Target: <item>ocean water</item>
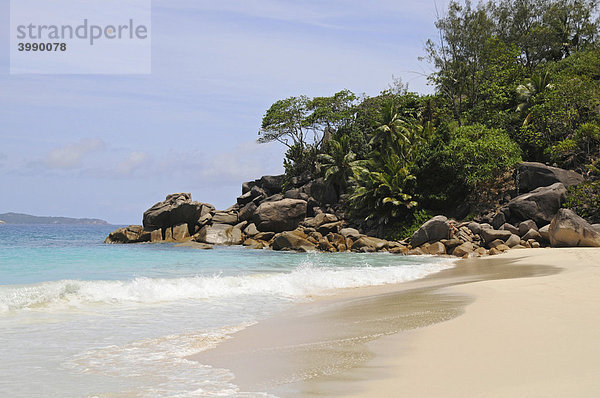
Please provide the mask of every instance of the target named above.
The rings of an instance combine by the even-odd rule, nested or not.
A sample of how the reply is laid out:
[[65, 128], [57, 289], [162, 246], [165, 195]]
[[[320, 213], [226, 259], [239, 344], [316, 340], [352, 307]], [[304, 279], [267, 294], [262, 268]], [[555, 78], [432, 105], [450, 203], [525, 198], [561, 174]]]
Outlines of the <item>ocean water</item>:
[[316, 295], [334, 294], [337, 289], [352, 288], [410, 281], [452, 266], [452, 261], [431, 257], [416, 257], [381, 254], [333, 253], [287, 253], [232, 247], [219, 247], [212, 250], [198, 250], [166, 244], [104, 245], [103, 239], [116, 226], [1, 225], [0, 231], [0, 397], [256, 397], [269, 395], [259, 392], [243, 392], [233, 382], [234, 375], [226, 369], [215, 369], [185, 358], [190, 355], [215, 346], [244, 328]]

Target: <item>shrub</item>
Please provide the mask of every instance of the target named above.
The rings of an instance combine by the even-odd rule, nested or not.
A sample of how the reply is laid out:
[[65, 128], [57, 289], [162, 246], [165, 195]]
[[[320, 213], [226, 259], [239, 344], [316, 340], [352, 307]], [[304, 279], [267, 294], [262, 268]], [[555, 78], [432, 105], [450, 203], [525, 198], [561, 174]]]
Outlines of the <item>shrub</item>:
[[599, 181], [591, 182], [569, 187], [568, 190], [567, 198], [564, 205], [565, 208], [569, 208], [592, 224], [596, 223], [600, 223], [600, 179]]

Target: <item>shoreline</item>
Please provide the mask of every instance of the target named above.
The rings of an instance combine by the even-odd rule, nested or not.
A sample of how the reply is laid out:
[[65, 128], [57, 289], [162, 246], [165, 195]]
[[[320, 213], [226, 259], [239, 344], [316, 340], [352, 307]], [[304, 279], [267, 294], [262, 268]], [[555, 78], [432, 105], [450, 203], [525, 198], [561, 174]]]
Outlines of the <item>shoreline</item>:
[[[573, 289], [572, 275], [599, 278], [600, 270], [593, 267], [593, 255], [600, 257], [600, 249], [536, 249], [512, 251], [504, 255], [477, 259], [460, 260], [454, 268], [431, 275], [423, 279], [406, 283], [348, 290], [332, 297], [319, 297], [312, 302], [295, 305], [292, 313], [282, 314], [258, 323], [234, 335], [214, 349], [193, 355], [191, 359], [213, 366], [231, 369], [236, 376], [234, 383], [240, 386], [240, 391], [266, 391], [282, 396], [393, 396], [401, 391], [398, 376], [406, 374], [405, 368], [430, 368], [432, 363], [439, 363], [442, 369], [454, 360], [442, 349], [455, 346], [453, 340], [469, 334], [469, 323], [480, 322], [483, 336], [494, 336], [498, 340], [487, 341], [481, 349], [493, 358], [495, 349], [502, 351], [502, 345], [492, 344], [504, 341], [502, 334], [492, 329], [493, 321], [529, 301], [528, 286], [545, 286], [548, 279], [558, 285], [567, 283], [566, 292]], [[431, 384], [432, 378], [424, 372], [403, 379], [411, 396], [451, 396], [454, 377]], [[426, 360], [418, 356], [422, 346], [430, 346], [427, 336], [432, 331], [437, 334], [438, 351], [430, 352]], [[552, 291], [541, 289], [530, 311], [544, 312], [543, 300], [553, 300]], [[507, 307], [484, 309], [472, 320], [472, 309], [487, 305], [491, 298], [505, 299]], [[420, 391], [413, 386], [422, 384], [429, 387], [444, 386], [441, 391]], [[440, 336], [438, 330], [454, 323], [459, 325], [459, 331], [445, 332]], [[501, 295], [493, 288], [497, 285], [511, 288], [511, 294]], [[472, 369], [463, 369], [468, 379], [477, 377], [472, 374], [480, 370], [480, 364]], [[574, 269], [568, 269], [568, 262], [579, 258], [581, 265]], [[472, 396], [471, 391], [457, 390], [457, 396]], [[488, 393], [487, 386], [494, 387], [494, 383], [486, 382], [481, 391]], [[413, 361], [423, 361], [417, 367], [409, 364]], [[506, 327], [513, 326], [515, 321], [508, 319]], [[587, 292], [595, 300], [594, 292]], [[496, 317], [489, 317], [490, 310]], [[471, 354], [476, 357], [477, 348]]]

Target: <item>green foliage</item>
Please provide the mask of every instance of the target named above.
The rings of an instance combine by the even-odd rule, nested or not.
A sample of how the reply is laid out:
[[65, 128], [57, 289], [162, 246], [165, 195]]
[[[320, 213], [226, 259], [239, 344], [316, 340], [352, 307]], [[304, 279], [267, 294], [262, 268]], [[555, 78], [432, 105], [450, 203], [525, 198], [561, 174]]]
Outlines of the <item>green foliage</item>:
[[293, 144], [286, 152], [284, 162], [285, 173], [288, 181], [295, 176], [307, 175], [312, 175], [316, 172], [315, 168], [317, 156], [317, 151], [314, 146], [305, 147], [299, 144]]
[[287, 146], [288, 148], [284, 165], [288, 179], [306, 172], [314, 173], [316, 157], [320, 151], [323, 142], [328, 140], [336, 131], [353, 120], [355, 112], [355, 104], [356, 96], [348, 90], [343, 90], [330, 97], [316, 97], [311, 99], [305, 96], [292, 97], [275, 102], [267, 111], [263, 118], [258, 142], [263, 143], [277, 141]]
[[350, 179], [353, 175], [360, 162], [356, 160], [356, 155], [349, 149], [350, 143], [350, 138], [346, 134], [337, 139], [333, 139], [325, 143], [326, 153], [318, 154], [317, 159], [320, 163], [324, 175], [325, 181], [333, 185], [339, 198], [341, 194], [345, 193]]
[[406, 211], [417, 205], [412, 196], [412, 192], [414, 188], [415, 178], [411, 173], [405, 162], [398, 155], [393, 153], [389, 154], [374, 152], [372, 158], [365, 162], [364, 166], [355, 168], [355, 173], [353, 177], [354, 188], [349, 197], [350, 208], [354, 215], [364, 218], [365, 220], [376, 219], [379, 224], [386, 224], [392, 219], [405, 215]]
[[595, 181], [569, 187], [566, 201], [563, 207], [571, 209], [577, 214], [585, 219], [590, 223], [600, 223], [600, 181]]
[[503, 130], [486, 128], [484, 125], [477, 125], [459, 127], [448, 133], [447, 142], [439, 135], [432, 142], [419, 156], [414, 168], [414, 172], [419, 182], [418, 191], [422, 204], [432, 209], [442, 209], [454, 205], [468, 193], [479, 189], [503, 172], [511, 168], [521, 161], [520, 149]]

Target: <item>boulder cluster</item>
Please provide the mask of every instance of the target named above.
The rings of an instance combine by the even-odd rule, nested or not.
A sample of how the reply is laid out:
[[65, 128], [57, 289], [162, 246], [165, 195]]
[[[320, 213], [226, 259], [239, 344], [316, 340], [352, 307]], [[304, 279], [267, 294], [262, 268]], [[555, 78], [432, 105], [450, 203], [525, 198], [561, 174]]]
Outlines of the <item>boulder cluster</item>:
[[580, 183], [583, 179], [576, 173], [546, 166], [536, 163], [522, 163], [517, 170], [519, 194], [498, 210], [482, 219], [458, 222], [441, 215], [434, 217], [421, 226], [407, 241], [391, 241], [369, 236], [349, 226], [342, 211], [334, 205], [337, 201], [336, 193], [321, 179], [310, 181], [292, 181], [292, 186], [284, 190], [283, 176], [267, 176], [242, 184], [242, 195], [237, 198], [236, 204], [225, 210], [217, 210], [210, 204], [193, 201], [190, 193], [174, 193], [144, 212], [142, 225], [133, 225], [115, 230], [106, 239], [105, 243], [190, 242], [200, 248], [210, 248], [214, 245], [242, 245], [255, 249], [338, 252], [387, 252], [405, 254], [453, 255], [459, 257], [494, 255], [510, 249], [571, 246], [600, 246], [600, 229], [598, 225], [591, 225], [571, 211], [561, 207], [566, 197], [566, 186]]

